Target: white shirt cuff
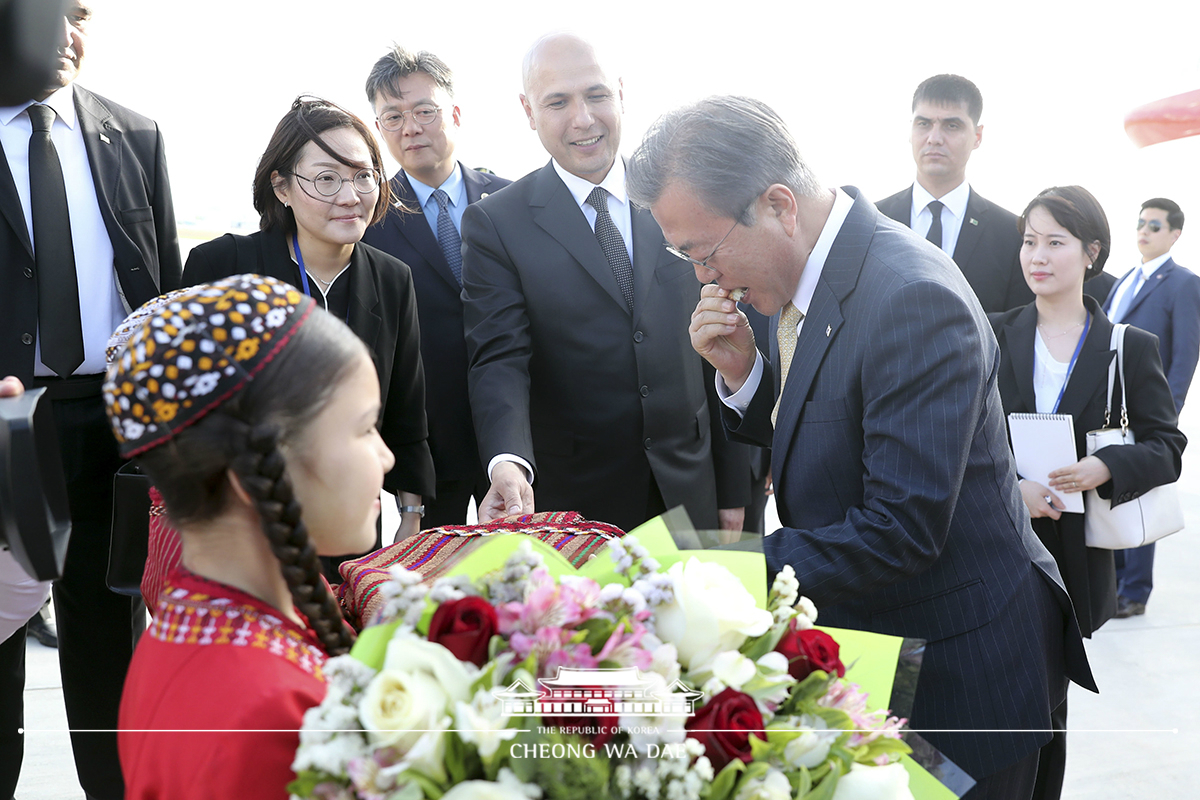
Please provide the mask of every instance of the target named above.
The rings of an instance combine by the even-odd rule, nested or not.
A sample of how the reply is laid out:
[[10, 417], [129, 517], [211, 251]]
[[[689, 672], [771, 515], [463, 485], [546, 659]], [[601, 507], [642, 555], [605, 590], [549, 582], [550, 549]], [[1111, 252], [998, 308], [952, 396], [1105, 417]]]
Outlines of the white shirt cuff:
[[720, 374], [716, 374], [716, 391], [721, 402], [736, 412], [739, 416], [743, 416], [759, 386], [763, 373], [763, 358], [760, 352], [756, 350], [756, 360], [751, 372], [742, 387], [736, 392], [732, 393]]
[[525, 472], [527, 481], [532, 485], [533, 477], [533, 468], [526, 460], [516, 455], [504, 453], [496, 456], [489, 462], [487, 471], [489, 482], [492, 480], [492, 473], [497, 464], [504, 462], [512, 462], [517, 464], [523, 468]]

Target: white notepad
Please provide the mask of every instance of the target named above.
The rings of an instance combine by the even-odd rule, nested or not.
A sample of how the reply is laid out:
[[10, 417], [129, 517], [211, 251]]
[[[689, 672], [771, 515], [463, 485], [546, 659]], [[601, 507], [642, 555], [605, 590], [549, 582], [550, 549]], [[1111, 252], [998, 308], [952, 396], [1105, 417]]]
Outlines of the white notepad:
[[1072, 465], [1079, 460], [1076, 450], [1072, 415], [1066, 414], [1027, 414], [1013, 413], [1008, 415], [1010, 436], [1018, 473], [1022, 478], [1035, 481], [1047, 487], [1057, 500], [1055, 506], [1069, 512], [1084, 513], [1084, 500], [1082, 492], [1064, 494], [1049, 488], [1049, 473], [1060, 468]]

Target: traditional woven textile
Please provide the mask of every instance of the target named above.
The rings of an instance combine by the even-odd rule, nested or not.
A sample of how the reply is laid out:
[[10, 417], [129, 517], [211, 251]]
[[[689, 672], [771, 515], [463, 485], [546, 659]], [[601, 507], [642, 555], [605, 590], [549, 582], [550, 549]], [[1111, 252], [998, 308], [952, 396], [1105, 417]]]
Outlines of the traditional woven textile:
[[146, 606], [152, 615], [156, 612], [159, 598], [166, 584], [168, 575], [180, 564], [182, 548], [180, 537], [167, 516], [165, 507], [161, 495], [155, 487], [149, 489], [151, 501], [147, 553], [147, 558], [141, 583], [141, 591]]
[[370, 621], [384, 602], [379, 596], [379, 588], [389, 577], [389, 570], [396, 565], [418, 572], [427, 580], [438, 578], [492, 534], [520, 533], [534, 537], [552, 546], [577, 568], [605, 547], [608, 541], [626, 535], [616, 526], [584, 519], [578, 512], [541, 512], [477, 526], [447, 526], [428, 530], [361, 558], [344, 562], [339, 569], [343, 582], [336, 590], [344, 611], [356, 627]]

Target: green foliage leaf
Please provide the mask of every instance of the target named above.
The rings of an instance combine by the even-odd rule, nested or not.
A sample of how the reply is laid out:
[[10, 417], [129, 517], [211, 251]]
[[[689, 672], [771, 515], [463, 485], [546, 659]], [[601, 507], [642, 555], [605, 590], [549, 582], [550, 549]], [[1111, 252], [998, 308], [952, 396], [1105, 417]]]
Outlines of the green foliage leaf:
[[732, 794], [740, 774], [745, 770], [745, 764], [736, 758], [730, 762], [715, 776], [707, 800], [727, 800]]
[[831, 800], [834, 794], [840, 774], [835, 771], [827, 774], [826, 777], [818, 782], [814, 782], [814, 788], [810, 790], [806, 795], [799, 796], [799, 800]]
[[298, 774], [296, 779], [290, 782], [286, 788], [289, 793], [302, 797], [310, 797], [318, 784], [329, 782], [344, 786], [349, 784], [344, 778], [338, 778], [316, 770], [308, 769]]

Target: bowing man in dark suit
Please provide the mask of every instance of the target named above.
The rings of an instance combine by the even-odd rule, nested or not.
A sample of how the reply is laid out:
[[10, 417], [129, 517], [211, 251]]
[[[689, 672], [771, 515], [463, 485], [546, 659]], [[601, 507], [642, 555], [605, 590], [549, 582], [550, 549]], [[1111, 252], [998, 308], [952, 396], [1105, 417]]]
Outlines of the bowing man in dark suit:
[[535, 490], [538, 509], [571, 510], [630, 529], [667, 508], [684, 504], [697, 527], [741, 529], [747, 490], [748, 453], [713, 439], [712, 424], [720, 424], [710, 407], [703, 363], [687, 344], [686, 322], [700, 292], [688, 268], [664, 250], [662, 233], [647, 211], [631, 209], [626, 197], [623, 162], [618, 158], [622, 108], [621, 81], [602, 67], [591, 45], [571, 35], [554, 35], [539, 40], [525, 58], [523, 107], [552, 161], [501, 191], [468, 207], [463, 218], [463, 294], [471, 403], [482, 458], [489, 470], [492, 485], [479, 512], [482, 520], [533, 510]]
[[[0, 173], [0, 346], [0, 376], [15, 375], [28, 387], [46, 386], [52, 403], [67, 483], [72, 529], [63, 576], [54, 586], [60, 661], [68, 723], [72, 729], [115, 730], [122, 687], [136, 635], [144, 625], [144, 605], [109, 591], [105, 580], [111, 524], [113, 475], [121, 464], [106, 418], [101, 393], [107, 338], [129, 312], [160, 293], [179, 286], [181, 266], [162, 137], [156, 123], [73, 83], [84, 59], [91, 8], [83, 1], [68, 5], [53, 84], [31, 103], [0, 109], [0, 145], [5, 161]], [[22, 720], [25, 635], [23, 628], [0, 646], [0, 797], [11, 797], [20, 772], [24, 744], [16, 732]], [[71, 733], [79, 781], [88, 797], [121, 798], [123, 787], [114, 733]]]
[[966, 181], [966, 167], [972, 152], [982, 144], [983, 126], [979, 124], [983, 103], [981, 94], [974, 84], [962, 76], [943, 74], [924, 80], [913, 95], [911, 144], [918, 174], [913, 185], [877, 203], [879, 211], [906, 226], [953, 257], [986, 312], [998, 312], [1027, 304], [1034, 298], [1023, 279], [1018, 258], [1020, 242], [1015, 215], [980, 196]]
[[469, 499], [481, 501], [488, 488], [473, 427], [467, 385], [467, 361], [461, 294], [461, 219], [467, 206], [509, 184], [509, 180], [466, 167], [454, 157], [461, 112], [453, 97], [453, 76], [448, 66], [432, 53], [423, 51], [413, 54], [398, 45], [376, 62], [366, 82], [366, 93], [376, 113], [376, 128], [389, 151], [402, 168], [390, 179], [393, 204], [383, 221], [368, 228], [363, 241], [405, 262], [412, 271], [421, 328], [421, 352], [425, 371], [429, 445], [436, 470], [436, 497], [425, 499], [423, 528], [465, 524]]
[[[1182, 233], [1184, 214], [1176, 202], [1166, 198], [1153, 198], [1143, 203], [1137, 225], [1137, 243], [1142, 261], [1121, 278], [1103, 307], [1114, 323], [1126, 323], [1157, 335], [1159, 353], [1177, 412], [1181, 411], [1200, 356], [1200, 277], [1172, 260], [1171, 249]], [[1118, 603], [1117, 618], [1143, 615], [1152, 589], [1155, 545], [1151, 544], [1117, 552]]]
[[[964, 798], [1029, 798], [1051, 710], [1065, 697], [1067, 675], [1094, 689], [1071, 606], [1053, 560], [1030, 528], [1009, 451], [996, 381], [999, 354], [986, 317], [953, 262], [883, 216], [855, 189], [823, 189], [803, 161], [782, 119], [758, 100], [717, 96], [669, 114], [654, 124], [630, 161], [629, 186], [634, 202], [649, 205], [666, 238], [692, 261], [705, 288], [689, 327], [694, 347], [719, 370], [729, 435], [772, 448], [772, 472], [782, 528], [763, 539], [770, 572], [792, 564], [804, 593], [819, 606], [823, 623], [928, 641], [911, 716], [911, 725], [979, 782]], [[736, 289], [760, 312], [774, 315], [771, 360], [763, 357], [729, 293]]]

